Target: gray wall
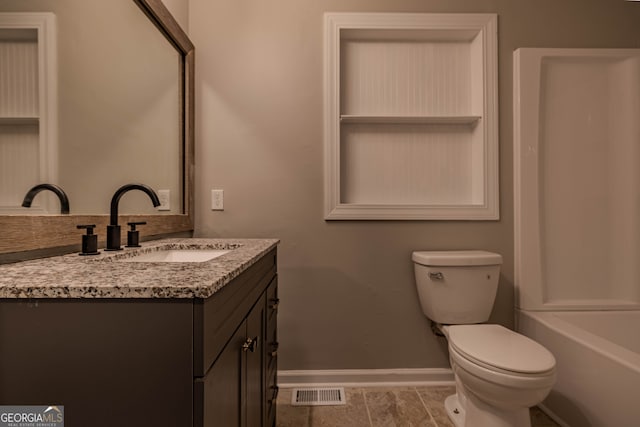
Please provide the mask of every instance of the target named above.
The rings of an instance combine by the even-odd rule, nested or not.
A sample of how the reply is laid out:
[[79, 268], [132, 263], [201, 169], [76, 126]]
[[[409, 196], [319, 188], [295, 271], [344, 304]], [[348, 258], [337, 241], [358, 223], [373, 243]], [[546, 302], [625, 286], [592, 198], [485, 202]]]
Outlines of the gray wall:
[[[513, 327], [513, 242], [512, 51], [519, 47], [640, 47], [640, 4], [616, 0], [283, 0], [189, 0], [189, 27], [197, 51], [197, 119], [196, 235], [210, 237], [276, 237], [281, 239], [279, 263], [281, 304], [279, 327], [281, 346], [280, 369], [431, 368], [447, 366], [446, 347], [432, 335], [417, 301], [410, 254], [415, 249], [484, 249], [501, 253], [505, 257], [497, 299], [491, 320]], [[323, 13], [328, 11], [409, 12], [494, 12], [499, 14], [500, 171], [501, 221], [448, 221], [328, 222], [323, 221], [323, 140], [322, 136], [323, 64]], [[225, 189], [225, 212], [210, 211], [210, 189]]]

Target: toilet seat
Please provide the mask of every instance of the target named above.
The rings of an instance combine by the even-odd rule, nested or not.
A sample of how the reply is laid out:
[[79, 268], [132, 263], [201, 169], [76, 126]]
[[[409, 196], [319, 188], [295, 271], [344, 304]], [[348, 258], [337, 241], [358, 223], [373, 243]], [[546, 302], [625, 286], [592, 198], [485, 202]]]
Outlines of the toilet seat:
[[492, 371], [519, 376], [546, 376], [555, 370], [555, 358], [546, 348], [529, 338], [498, 325], [486, 324], [475, 324], [473, 325], [453, 325], [447, 327], [447, 334], [449, 345], [460, 357]]
[[528, 374], [511, 372], [492, 367], [485, 364], [481, 364], [467, 358], [456, 351], [455, 348], [449, 347], [450, 357], [453, 370], [458, 375], [460, 374], [459, 370], [462, 370], [486, 382], [508, 387], [517, 390], [537, 389], [549, 387], [555, 382], [555, 369], [545, 372]]

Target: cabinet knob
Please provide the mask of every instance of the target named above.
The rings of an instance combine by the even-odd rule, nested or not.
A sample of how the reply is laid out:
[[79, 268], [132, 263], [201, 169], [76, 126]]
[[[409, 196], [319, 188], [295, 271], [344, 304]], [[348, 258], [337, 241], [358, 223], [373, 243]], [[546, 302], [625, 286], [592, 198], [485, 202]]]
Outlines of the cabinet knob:
[[279, 345], [279, 343], [277, 342], [275, 342], [271, 344], [272, 348], [271, 354], [270, 352], [271, 357], [275, 357], [277, 356], [277, 352]]
[[253, 352], [257, 349], [258, 345], [259, 338], [257, 336], [253, 338], [247, 338], [247, 339], [244, 344], [243, 342], [242, 348], [243, 352], [247, 352], [248, 351]]
[[273, 298], [275, 299], [271, 299], [271, 303], [269, 307], [273, 310], [277, 310], [280, 302], [279, 298]]

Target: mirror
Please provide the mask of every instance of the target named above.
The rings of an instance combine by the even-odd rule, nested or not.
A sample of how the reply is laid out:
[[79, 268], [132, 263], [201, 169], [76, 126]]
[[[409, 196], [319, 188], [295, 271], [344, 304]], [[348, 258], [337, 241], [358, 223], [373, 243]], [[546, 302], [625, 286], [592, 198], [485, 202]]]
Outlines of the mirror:
[[[144, 194], [128, 193], [120, 203], [120, 224], [126, 227], [126, 221], [143, 219], [149, 223], [140, 230], [143, 236], [156, 236], [193, 230], [193, 69], [194, 47], [160, 0], [114, 0], [97, 2], [82, 0], [3, 0], [0, 11], [53, 11], [56, 15], [58, 35], [58, 182], [69, 195], [71, 215], [34, 215], [12, 214], [0, 216], [0, 227], [8, 232], [0, 242], [0, 254], [74, 245], [80, 240], [81, 233], [74, 226], [84, 223], [96, 223], [99, 239], [104, 240], [103, 224], [107, 223], [110, 200], [115, 190], [125, 183], [138, 182], [147, 184], [156, 190], [169, 189], [171, 211], [159, 212], [153, 208]], [[54, 199], [51, 205], [56, 209], [59, 203]], [[50, 197], [44, 191], [38, 198]], [[97, 31], [89, 36], [88, 29]]]

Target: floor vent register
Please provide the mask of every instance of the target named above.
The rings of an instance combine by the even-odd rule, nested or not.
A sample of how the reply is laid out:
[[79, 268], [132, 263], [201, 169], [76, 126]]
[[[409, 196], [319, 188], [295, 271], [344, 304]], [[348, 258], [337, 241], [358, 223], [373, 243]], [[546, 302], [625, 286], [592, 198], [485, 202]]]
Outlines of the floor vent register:
[[291, 404], [294, 406], [319, 406], [342, 405], [346, 405], [346, 395], [345, 397], [344, 387], [334, 387], [330, 388], [294, 388], [292, 392], [292, 400]]

